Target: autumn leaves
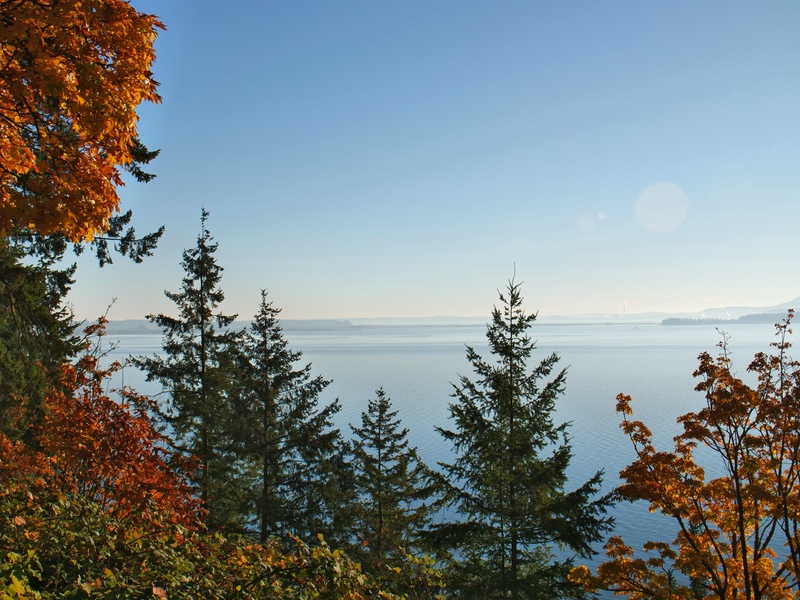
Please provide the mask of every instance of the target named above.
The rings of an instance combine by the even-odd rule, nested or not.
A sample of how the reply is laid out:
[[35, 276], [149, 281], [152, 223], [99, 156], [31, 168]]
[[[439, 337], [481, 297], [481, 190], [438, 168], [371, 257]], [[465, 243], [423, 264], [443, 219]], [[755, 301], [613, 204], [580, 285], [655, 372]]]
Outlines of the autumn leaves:
[[140, 13], [124, 0], [91, 0], [80, 2], [36, 2], [26, 0], [2, 5], [2, 62], [0, 66], [0, 233], [7, 236], [18, 230], [30, 229], [44, 235], [60, 233], [75, 241], [89, 240], [108, 229], [109, 219], [119, 208], [117, 188], [122, 182], [120, 170], [133, 161], [132, 148], [137, 144], [137, 108], [143, 101], [160, 102], [150, 68], [155, 58], [153, 46], [158, 30], [164, 27], [155, 16]]
[[[698, 411], [681, 416], [679, 420], [685, 430], [675, 438], [673, 452], [657, 451], [652, 444], [652, 436], [643, 422], [631, 420], [631, 397], [619, 395], [617, 410], [623, 417], [622, 429], [630, 438], [638, 458], [619, 474], [624, 482], [617, 491], [620, 498], [631, 501], [642, 500], [675, 523], [677, 538], [648, 543], [645, 547], [647, 559], [635, 558], [633, 550], [617, 537], [606, 544], [608, 559], [593, 577], [586, 568], [576, 569], [571, 576], [591, 588], [607, 588], [634, 600], [649, 598], [718, 598], [771, 599], [798, 598], [800, 567], [800, 363], [788, 357], [791, 310], [787, 319], [777, 325], [777, 337], [772, 354], [758, 353], [748, 367], [754, 386], [735, 376], [725, 340], [721, 343], [721, 355], [715, 359], [707, 353], [701, 354], [695, 376], [700, 379], [696, 389], [704, 395], [705, 405]], [[707, 469], [696, 460], [697, 449], [714, 459]]]

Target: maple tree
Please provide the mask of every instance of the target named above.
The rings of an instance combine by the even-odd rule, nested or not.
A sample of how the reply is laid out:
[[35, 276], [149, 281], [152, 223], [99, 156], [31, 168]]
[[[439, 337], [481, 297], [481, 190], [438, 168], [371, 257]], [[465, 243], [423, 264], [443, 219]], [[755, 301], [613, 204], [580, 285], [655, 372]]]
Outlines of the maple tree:
[[31, 230], [43, 235], [62, 234], [74, 241], [88, 240], [109, 229], [110, 220], [120, 204], [116, 188], [123, 184], [122, 171], [126, 170], [139, 179], [145, 175], [136, 164], [148, 156], [137, 136], [137, 108], [143, 101], [160, 102], [157, 86], [150, 69], [155, 58], [153, 43], [162, 24], [155, 16], [139, 12], [126, 0], [86, 0], [79, 2], [56, 0], [5, 0], [0, 3], [0, 41], [3, 61], [0, 67], [0, 234], [7, 236], [19, 230]]
[[0, 539], [0, 589], [7, 583], [9, 597], [55, 597], [34, 595], [31, 586], [40, 592], [62, 590], [81, 583], [81, 575], [111, 573], [106, 579], [120, 579], [125, 568], [128, 577], [153, 575], [153, 556], [170, 549], [162, 544], [167, 537], [174, 543], [198, 527], [198, 502], [193, 498], [191, 488], [183, 473], [187, 468], [168, 453], [146, 414], [149, 401], [127, 388], [119, 389], [119, 399], [110, 398], [109, 381], [122, 365], [115, 362], [103, 367], [106, 358], [101, 350], [106, 320], [102, 319], [87, 328], [76, 363], [62, 364], [60, 385], [52, 387], [45, 400], [43, 419], [31, 426], [32, 434], [16, 441], [0, 434], [0, 513], [4, 522]]
[[[705, 404], [700, 410], [679, 417], [683, 432], [675, 437], [673, 452], [655, 450], [650, 431], [643, 422], [631, 420], [631, 397], [619, 394], [617, 409], [623, 416], [622, 430], [630, 437], [638, 458], [619, 474], [624, 482], [617, 493], [626, 500], [646, 500], [651, 508], [674, 520], [678, 535], [672, 543], [657, 541], [645, 545], [649, 558], [635, 558], [633, 549], [617, 536], [607, 544], [608, 561], [598, 567], [596, 577], [584, 567], [575, 570], [571, 577], [591, 588], [606, 588], [633, 599], [658, 598], [783, 599], [800, 598], [800, 364], [789, 357], [792, 310], [787, 318], [776, 326], [778, 340], [772, 343], [774, 353], [758, 353], [747, 368], [757, 382], [752, 386], [734, 375], [726, 337], [722, 337], [720, 357], [713, 358], [707, 353], [701, 354], [695, 376], [700, 379], [696, 389], [704, 394]], [[715, 477], [706, 478], [706, 469], [695, 460], [698, 448], [718, 461], [710, 466]]]
[[167, 452], [164, 438], [157, 432], [149, 416], [155, 402], [126, 386], [118, 390], [119, 399], [110, 398], [107, 388], [111, 379], [124, 366], [116, 360], [106, 367], [101, 364], [105, 357], [102, 349], [106, 320], [102, 317], [97, 323], [87, 327], [83, 351], [74, 365], [66, 363], [62, 368], [63, 384], [49, 394], [45, 403], [45, 414], [37, 437], [39, 446], [61, 489], [93, 499], [101, 508], [118, 516], [140, 515], [144, 519], [149, 518], [143, 508], [152, 505], [157, 512], [185, 525], [194, 522], [199, 507], [188, 481], [181, 473], [193, 469], [191, 464]]

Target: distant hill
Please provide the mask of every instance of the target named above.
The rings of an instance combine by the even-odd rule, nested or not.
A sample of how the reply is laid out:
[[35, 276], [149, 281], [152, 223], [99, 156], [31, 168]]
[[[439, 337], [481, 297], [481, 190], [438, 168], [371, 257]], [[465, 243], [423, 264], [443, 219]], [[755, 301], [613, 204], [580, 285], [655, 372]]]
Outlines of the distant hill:
[[[730, 320], [750, 315], [761, 314], [785, 314], [789, 308], [795, 308], [800, 309], [800, 296], [790, 301], [781, 304], [768, 307], [741, 307], [737, 306], [731, 307], [724, 307], [708, 308], [702, 311], [694, 318], [711, 319], [723, 319]], [[682, 315], [680, 316], [693, 317], [689, 315]]]
[[800, 308], [800, 296], [791, 301], [775, 306], [758, 308], [750, 307], [733, 307], [710, 309], [706, 309], [698, 315], [664, 318], [661, 325], [670, 325], [723, 324], [739, 323], [744, 324], [774, 324], [784, 317], [790, 308]]

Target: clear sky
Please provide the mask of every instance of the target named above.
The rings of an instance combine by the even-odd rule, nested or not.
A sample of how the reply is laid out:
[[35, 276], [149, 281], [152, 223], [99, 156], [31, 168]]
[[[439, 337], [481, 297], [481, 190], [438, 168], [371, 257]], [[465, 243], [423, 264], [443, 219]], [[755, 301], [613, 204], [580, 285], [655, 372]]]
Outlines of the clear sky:
[[159, 15], [168, 29], [158, 37], [155, 73], [164, 102], [140, 109], [140, 138], [162, 155], [151, 165], [158, 178], [148, 185], [131, 183], [122, 190], [123, 209], [132, 208], [140, 232], [167, 225], [156, 256], [137, 266], [121, 258], [102, 271], [82, 257], [71, 301], [78, 317], [96, 317], [116, 297], [111, 319], [142, 318], [146, 313], [173, 311], [162, 291], [179, 289], [181, 251], [196, 244], [202, 206], [211, 212], [209, 227], [218, 242], [226, 311], [250, 319], [265, 287], [285, 318], [336, 318], [386, 316], [486, 315], [514, 267], [529, 309], [544, 315], [595, 312], [694, 311], [717, 306], [779, 304], [800, 295], [800, 2], [512, 1], [290, 1], [133, 0], [138, 9]]

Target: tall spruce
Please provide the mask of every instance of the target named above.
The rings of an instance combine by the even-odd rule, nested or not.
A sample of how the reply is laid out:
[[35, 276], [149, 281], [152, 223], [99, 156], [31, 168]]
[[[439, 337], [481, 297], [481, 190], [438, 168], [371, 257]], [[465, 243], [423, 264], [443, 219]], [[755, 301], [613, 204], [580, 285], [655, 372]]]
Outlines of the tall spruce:
[[333, 427], [332, 417], [341, 409], [338, 400], [319, 408], [319, 395], [330, 382], [321, 376], [311, 376], [311, 363], [298, 368], [294, 366], [301, 358], [303, 353], [290, 350], [278, 320], [280, 309], [274, 307], [262, 289], [260, 308], [243, 336], [239, 349], [234, 398], [234, 418], [231, 422], [239, 456], [246, 465], [250, 476], [247, 494], [250, 512], [254, 514], [261, 541], [290, 533], [307, 539], [321, 533], [330, 537], [335, 534], [337, 516], [344, 501], [341, 487], [344, 444], [339, 431]]
[[380, 576], [381, 572], [388, 574], [405, 562], [405, 554], [415, 551], [418, 534], [426, 527], [431, 507], [424, 502], [431, 496], [431, 473], [420, 459], [415, 448], [409, 448], [408, 428], [402, 428], [397, 411], [393, 411], [390, 399], [381, 388], [376, 391], [376, 397], [369, 400], [368, 409], [361, 414], [361, 427], [350, 426], [353, 433], [353, 463], [356, 498], [355, 525], [361, 539], [355, 551], [367, 568]]
[[[555, 425], [552, 416], [556, 400], [564, 391], [566, 370], [555, 371], [560, 357], [552, 353], [530, 371], [526, 365], [536, 345], [527, 334], [537, 314], [525, 315], [519, 284], [509, 281], [506, 294], [500, 293], [500, 308], [495, 307], [486, 334], [494, 361], [486, 361], [470, 346], [466, 355], [477, 377], [474, 381], [463, 375], [454, 387], [454, 401], [449, 408], [454, 429], [436, 428], [452, 445], [455, 457], [452, 463], [440, 463], [446, 483], [445, 498], [461, 518], [432, 528], [441, 542], [452, 551], [455, 558], [449, 586], [457, 597], [508, 598], [556, 598], [582, 594], [566, 579], [572, 559], [564, 551], [584, 558], [596, 554], [591, 545], [601, 540], [614, 521], [605, 514], [612, 501], [608, 496], [595, 498], [601, 485], [602, 471], [573, 491], [567, 491], [567, 470], [572, 454], [566, 433], [567, 423]], [[554, 551], [555, 546], [563, 551], [557, 558]]]
[[158, 325], [163, 331], [162, 354], [134, 358], [134, 363], [147, 372], [147, 380], [160, 382], [167, 396], [156, 416], [164, 431], [173, 441], [175, 448], [186, 455], [195, 457], [199, 464], [197, 480], [199, 495], [208, 513], [207, 523], [210, 528], [231, 527], [237, 521], [236, 490], [237, 470], [228, 434], [229, 408], [229, 383], [232, 378], [231, 350], [236, 337], [227, 329], [236, 317], [215, 312], [224, 299], [220, 284], [223, 269], [217, 263], [214, 255], [218, 247], [207, 228], [208, 212], [203, 209], [201, 217], [201, 230], [195, 247], [183, 252], [181, 264], [185, 273], [179, 292], [165, 292], [166, 296], [177, 305], [178, 317], [161, 314], [147, 316], [148, 320]]

